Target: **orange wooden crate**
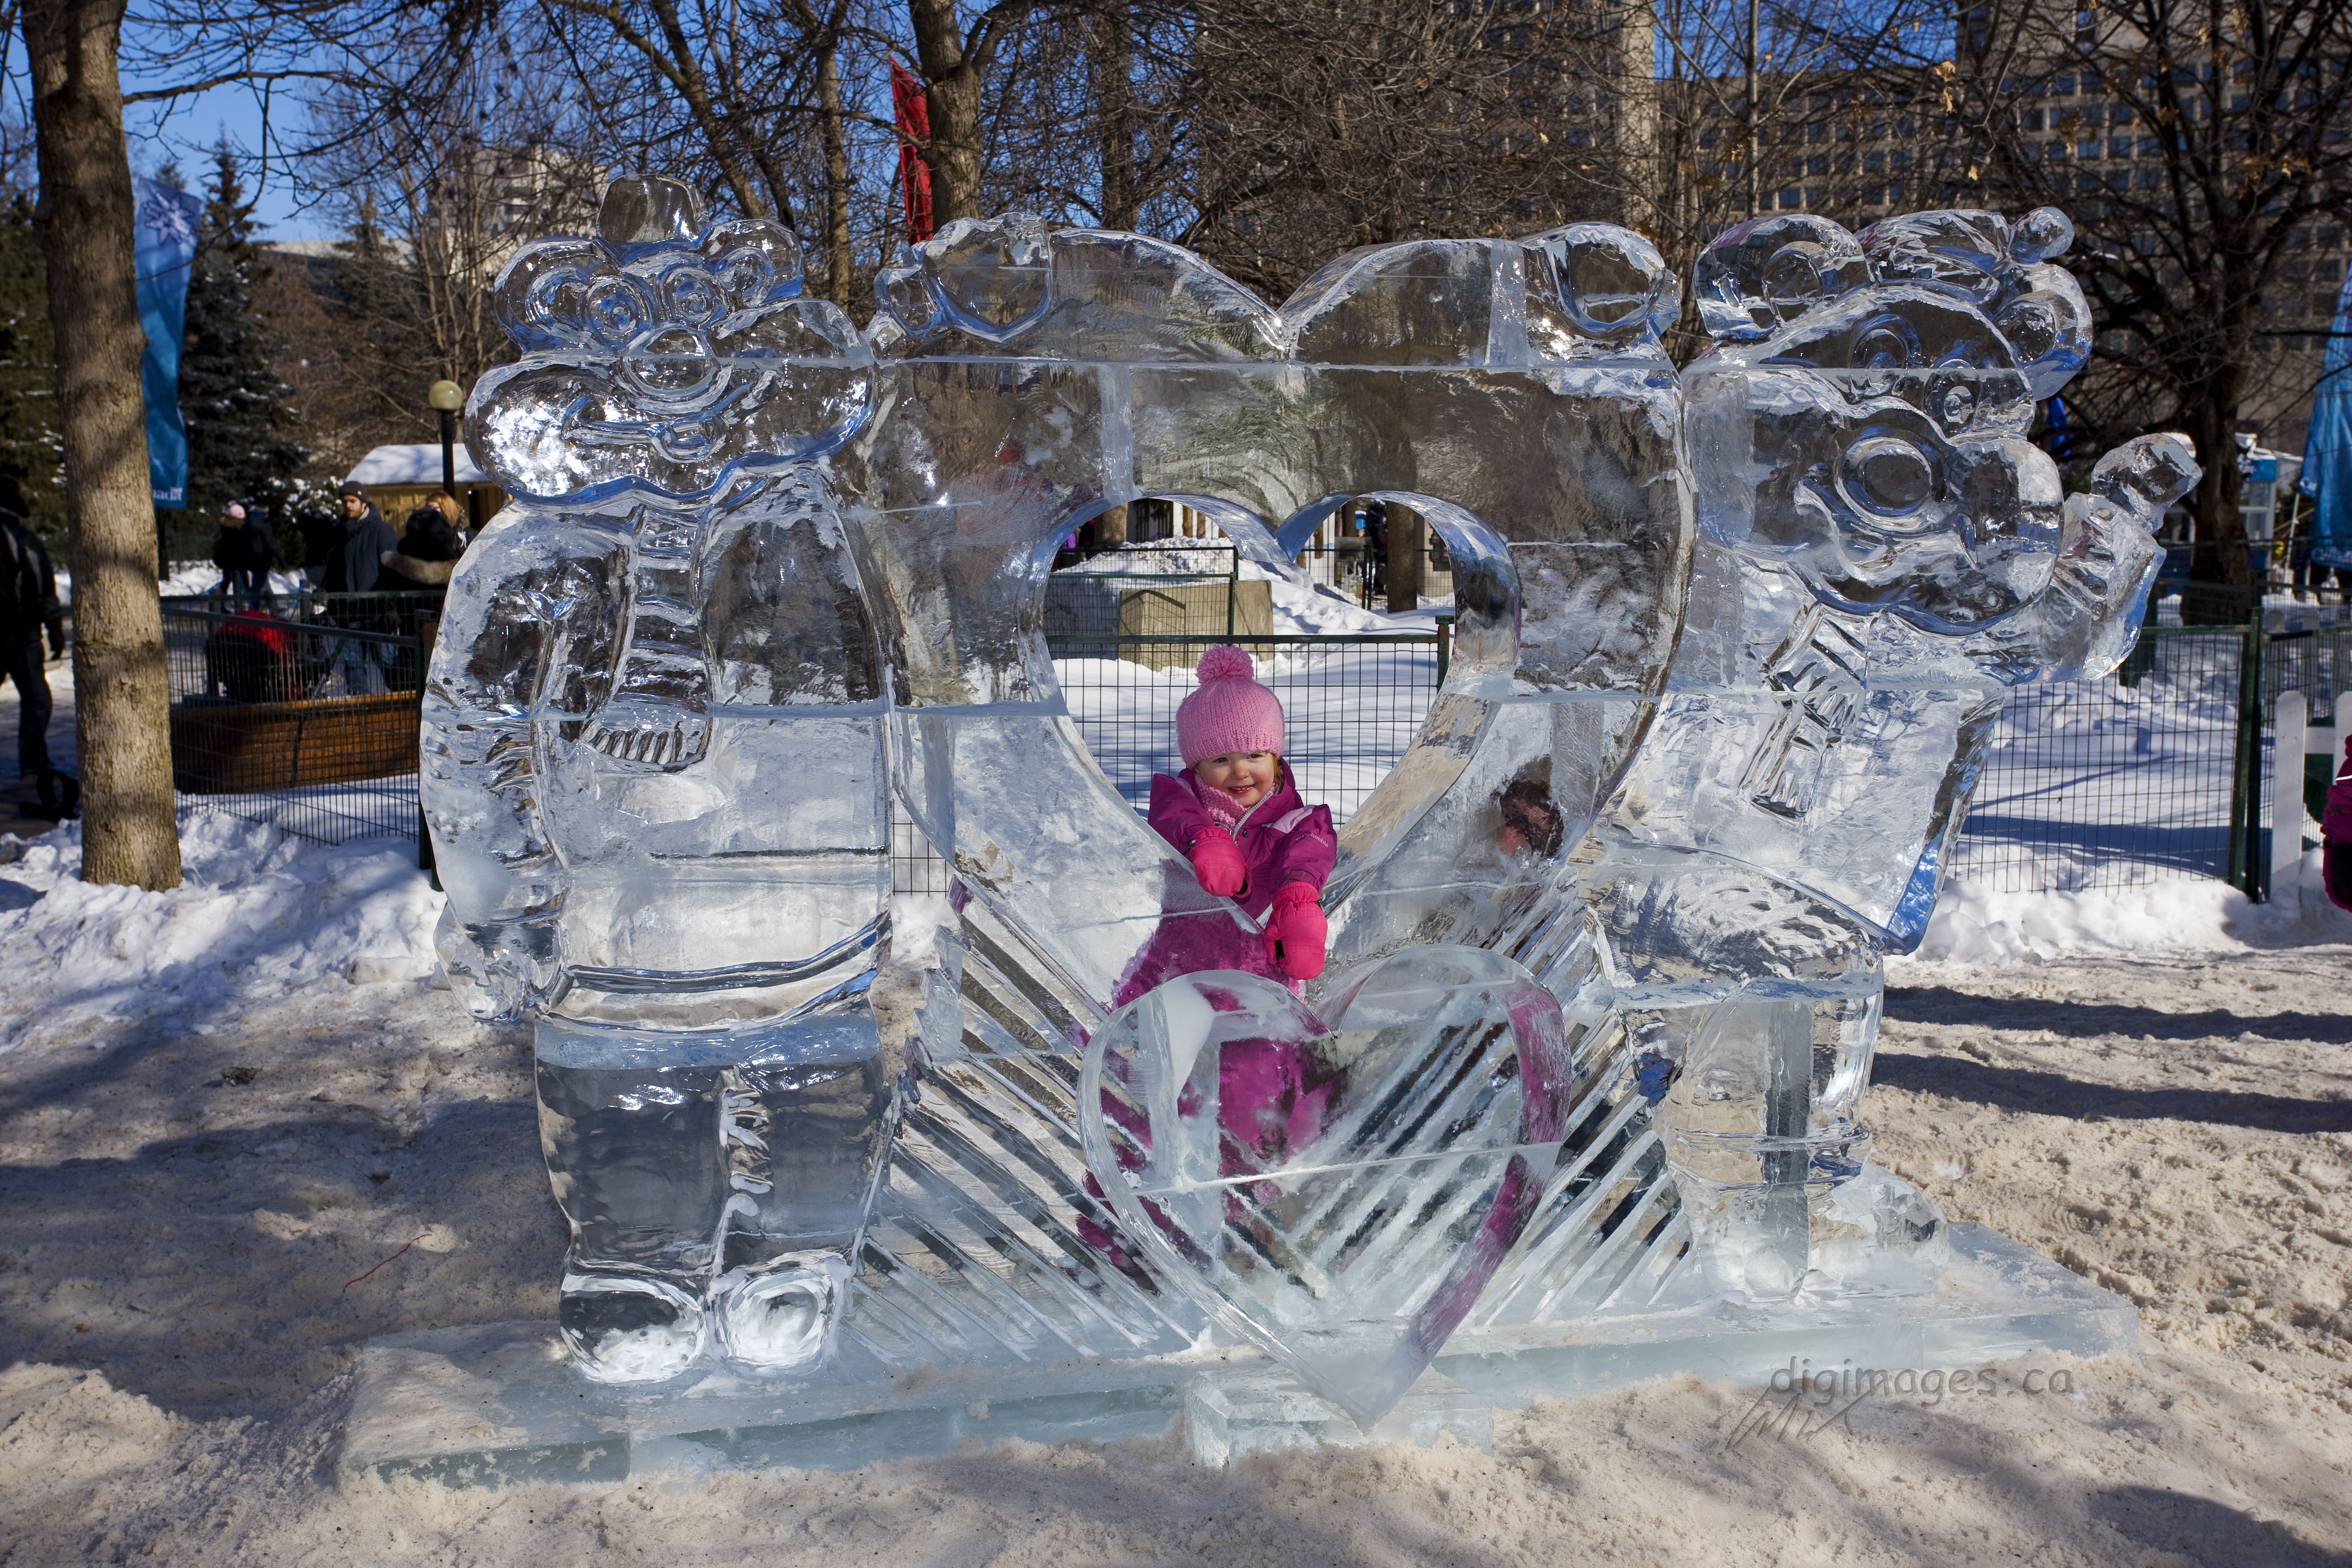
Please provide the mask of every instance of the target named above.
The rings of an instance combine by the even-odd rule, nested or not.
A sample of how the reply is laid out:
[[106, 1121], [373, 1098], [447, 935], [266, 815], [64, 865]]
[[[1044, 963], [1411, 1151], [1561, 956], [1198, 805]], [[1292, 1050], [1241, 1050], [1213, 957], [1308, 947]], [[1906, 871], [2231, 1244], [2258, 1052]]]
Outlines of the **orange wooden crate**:
[[169, 710], [175, 791], [191, 794], [246, 794], [366, 780], [415, 773], [418, 766], [420, 701], [416, 693], [397, 693], [250, 704], [175, 704]]

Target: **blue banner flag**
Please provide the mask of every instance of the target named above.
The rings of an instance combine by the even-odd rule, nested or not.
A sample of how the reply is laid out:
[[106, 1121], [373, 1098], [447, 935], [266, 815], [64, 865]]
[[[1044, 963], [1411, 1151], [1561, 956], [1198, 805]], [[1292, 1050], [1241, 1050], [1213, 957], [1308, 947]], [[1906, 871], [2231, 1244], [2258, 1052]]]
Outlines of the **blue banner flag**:
[[138, 309], [147, 342], [142, 367], [153, 500], [158, 508], [185, 508], [189, 476], [188, 444], [177, 398], [186, 298], [203, 211], [199, 197], [134, 175], [134, 254]]
[[2322, 376], [2315, 394], [2299, 490], [2317, 499], [2316, 514], [2308, 531], [2313, 563], [2326, 566], [2352, 566], [2352, 271], [2347, 271], [2325, 353]]

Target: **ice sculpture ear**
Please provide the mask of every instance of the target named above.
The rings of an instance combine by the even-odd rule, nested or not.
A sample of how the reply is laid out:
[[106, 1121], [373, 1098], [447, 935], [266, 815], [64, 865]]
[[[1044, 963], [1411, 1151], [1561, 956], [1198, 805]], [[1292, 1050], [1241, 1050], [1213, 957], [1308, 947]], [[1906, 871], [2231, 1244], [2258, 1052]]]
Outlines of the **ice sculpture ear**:
[[2028, 266], [2054, 259], [2071, 248], [2076, 232], [2069, 217], [2058, 208], [2046, 206], [2031, 210], [2011, 225], [2010, 256], [2016, 263]]
[[2002, 275], [2011, 258], [2012, 237], [2010, 224], [1997, 213], [1974, 210], [1947, 210], [1909, 214], [1880, 220], [1864, 231], [1860, 240], [1875, 279], [1882, 282], [1913, 282], [1948, 288], [1990, 307], [2001, 291]]
[[[914, 262], [928, 275], [935, 300], [953, 324], [985, 341], [1001, 343], [1019, 335], [1044, 316], [1051, 297], [1051, 247], [1044, 221], [1034, 215], [1015, 213], [987, 220], [959, 219], [911, 250]], [[912, 331], [917, 325], [901, 318]]]
[[1652, 343], [1679, 317], [1679, 281], [1654, 244], [1634, 231], [1605, 223], [1580, 223], [1547, 232], [1526, 241], [1528, 247], [1549, 259], [1566, 313], [1583, 334], [1614, 344]]
[[704, 228], [701, 204], [695, 191], [679, 182], [658, 175], [624, 176], [609, 182], [599, 207], [599, 237], [609, 250], [625, 260], [644, 251], [693, 240]]
[[2063, 389], [2086, 361], [2091, 348], [2092, 319], [2089, 306], [2073, 274], [2055, 265], [2039, 263], [2016, 268], [1995, 321], [2014, 351], [2022, 374], [2035, 399], [2048, 398]]
[[1725, 232], [1703, 249], [1694, 269], [1694, 289], [1706, 331], [1719, 342], [1743, 342], [1761, 340], [1820, 304], [1834, 300], [1868, 280], [1869, 270], [1861, 244], [1843, 226], [1811, 214], [1789, 214], [1753, 219]]

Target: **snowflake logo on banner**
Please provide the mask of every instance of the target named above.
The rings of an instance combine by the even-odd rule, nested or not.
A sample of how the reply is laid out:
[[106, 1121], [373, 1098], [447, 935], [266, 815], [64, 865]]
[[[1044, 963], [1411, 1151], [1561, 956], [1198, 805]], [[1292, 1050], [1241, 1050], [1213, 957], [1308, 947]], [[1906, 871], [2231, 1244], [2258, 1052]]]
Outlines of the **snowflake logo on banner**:
[[139, 207], [136, 221], [138, 226], [152, 231], [160, 237], [184, 247], [194, 248], [197, 237], [190, 203], [184, 194], [151, 184]]

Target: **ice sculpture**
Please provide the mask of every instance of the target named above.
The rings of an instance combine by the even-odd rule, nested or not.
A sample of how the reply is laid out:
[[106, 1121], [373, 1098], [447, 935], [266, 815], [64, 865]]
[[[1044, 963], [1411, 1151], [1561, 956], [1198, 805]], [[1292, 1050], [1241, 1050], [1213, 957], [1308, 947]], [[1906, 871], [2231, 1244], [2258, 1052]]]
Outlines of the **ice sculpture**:
[[[2136, 443], [2071, 499], [2024, 436], [2032, 406], [2081, 363], [2088, 324], [2057, 215], [1916, 214], [1854, 237], [1811, 217], [1761, 219], [1710, 247], [1694, 281], [1716, 349], [1679, 377], [1658, 343], [1681, 292], [1655, 249], [1627, 229], [1578, 223], [1523, 240], [1415, 240], [1348, 254], [1274, 310], [1176, 246], [1014, 216], [953, 224], [881, 273], [867, 331], [801, 292], [791, 235], [762, 222], [705, 224], [684, 188], [653, 178], [614, 182], [594, 238], [526, 247], [500, 279], [499, 309], [525, 357], [481, 380], [467, 416], [475, 457], [517, 497], [457, 570], [426, 693], [424, 797], [451, 900], [441, 943], [453, 980], [483, 1015], [537, 1018], [542, 1142], [573, 1239], [561, 1300], [564, 1341], [591, 1377], [657, 1382], [724, 1359], [773, 1379], [1150, 1361], [1231, 1334], [1255, 1341], [1369, 1426], [1461, 1326], [1540, 1328], [1668, 1278], [1693, 1240], [1721, 1287], [1769, 1298], [1820, 1280], [1916, 1287], [1932, 1276], [1941, 1221], [1907, 1187], [1864, 1165], [1856, 1108], [1876, 1023], [1879, 953], [1917, 940], [2000, 689], [2110, 664], [2128, 642], [2152, 558], [2146, 527], [2195, 471], [2177, 437]], [[1297, 999], [1269, 973], [1184, 976], [1115, 1008], [1145, 946], [1172, 921], [1249, 924], [1142, 824], [1095, 766], [1063, 708], [1036, 609], [1056, 542], [1108, 505], [1181, 496], [1274, 573], [1346, 498], [1375, 494], [1412, 505], [1449, 547], [1458, 612], [1452, 670], [1411, 750], [1346, 828], [1330, 883], [1332, 976]], [[949, 930], [891, 931], [887, 793], [891, 787], [957, 879]]]
[[487, 529], [454, 577], [424, 705], [423, 800], [450, 900], [439, 939], [450, 975], [482, 1014], [536, 1014], [541, 1134], [557, 1197], [573, 1228], [560, 1303], [564, 1339], [592, 1377], [658, 1379], [693, 1363], [712, 1334], [739, 1363], [789, 1366], [823, 1354], [898, 1106], [900, 1042], [880, 1039], [866, 993], [888, 937], [885, 668], [824, 458], [864, 427], [876, 391], [872, 355], [837, 307], [801, 297], [795, 241], [764, 221], [705, 225], [682, 186], [623, 179], [605, 194], [599, 237], [528, 246], [505, 269], [497, 307], [525, 357], [481, 378], [467, 412], [468, 442], [517, 501]]
[[2013, 224], [1986, 212], [1931, 212], [1886, 220], [1857, 237], [1810, 214], [1758, 219], [1724, 234], [1700, 256], [1694, 283], [1714, 348], [1685, 371], [1686, 437], [1703, 534], [1670, 700], [1586, 852], [1585, 895], [1609, 935], [1623, 1015], [1652, 1059], [1675, 1064], [1659, 1118], [1704, 1263], [1719, 1286], [1771, 1300], [1822, 1279], [1901, 1289], [1931, 1283], [1943, 1254], [1942, 1219], [1917, 1193], [1863, 1160], [1868, 1140], [1855, 1116], [1880, 1019], [1881, 953], [1910, 952], [1923, 936], [1991, 726], [2009, 686], [2105, 674], [2134, 642], [2158, 556], [2149, 532], [2199, 474], [2185, 437], [2143, 437], [2097, 464], [2088, 493], [2066, 497], [2053, 461], [2025, 440], [2036, 399], [2058, 391], [2088, 354], [2090, 312], [2071, 277], [2049, 262], [2073, 237], [2063, 215], [2042, 208]]

